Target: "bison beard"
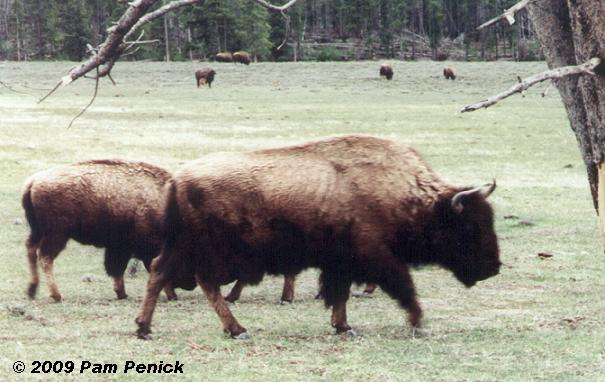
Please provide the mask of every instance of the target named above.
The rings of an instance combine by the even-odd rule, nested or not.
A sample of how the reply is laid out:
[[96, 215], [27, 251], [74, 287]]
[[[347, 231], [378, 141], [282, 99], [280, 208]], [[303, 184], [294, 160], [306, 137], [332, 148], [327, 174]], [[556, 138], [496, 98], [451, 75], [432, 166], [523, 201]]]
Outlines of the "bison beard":
[[247, 333], [230, 311], [220, 292], [220, 286], [239, 279], [243, 284], [258, 284], [266, 273], [295, 275], [307, 267], [320, 268], [321, 290], [327, 307], [332, 307], [331, 323], [338, 333], [350, 331], [346, 315], [346, 304], [352, 282], [376, 283], [408, 312], [410, 325], [420, 327], [422, 314], [408, 267], [435, 264], [450, 270], [467, 287], [498, 273], [500, 265], [498, 245], [493, 226], [493, 212], [486, 198], [495, 188], [495, 184], [475, 189], [450, 186], [439, 179], [413, 148], [383, 139], [361, 136], [346, 136], [295, 146], [237, 154], [215, 154], [187, 164], [173, 178], [168, 195], [165, 227], [168, 232], [161, 255], [154, 260], [142, 310], [137, 318], [139, 337], [146, 338], [150, 331], [151, 319], [161, 288], [168, 283], [197, 282], [222, 321], [224, 331], [236, 338]]

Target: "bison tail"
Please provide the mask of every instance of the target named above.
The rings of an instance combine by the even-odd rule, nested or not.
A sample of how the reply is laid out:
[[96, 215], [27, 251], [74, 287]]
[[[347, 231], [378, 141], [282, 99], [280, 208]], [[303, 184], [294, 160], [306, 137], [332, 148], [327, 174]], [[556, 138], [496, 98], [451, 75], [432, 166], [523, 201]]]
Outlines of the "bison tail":
[[35, 212], [35, 208], [32, 201], [31, 194], [31, 189], [33, 185], [33, 180], [29, 180], [26, 184], [23, 192], [22, 199], [22, 205], [25, 211], [26, 218], [30, 227], [31, 232], [29, 240], [32, 244], [37, 243], [41, 238], [41, 232], [40, 225], [36, 216]]
[[166, 199], [166, 203], [163, 223], [164, 243], [164, 251], [169, 251], [174, 247], [181, 224], [181, 217], [176, 195], [176, 186], [173, 180], [169, 180], [166, 187], [168, 187]]
[[162, 231], [163, 231], [164, 241], [161, 255], [157, 263], [152, 266], [155, 267], [169, 279], [172, 287], [190, 290], [195, 289], [196, 283], [191, 258], [188, 254], [179, 253], [177, 248], [180, 232], [182, 231], [183, 223], [177, 199], [177, 192], [176, 185], [172, 179], [167, 185], [166, 201]]

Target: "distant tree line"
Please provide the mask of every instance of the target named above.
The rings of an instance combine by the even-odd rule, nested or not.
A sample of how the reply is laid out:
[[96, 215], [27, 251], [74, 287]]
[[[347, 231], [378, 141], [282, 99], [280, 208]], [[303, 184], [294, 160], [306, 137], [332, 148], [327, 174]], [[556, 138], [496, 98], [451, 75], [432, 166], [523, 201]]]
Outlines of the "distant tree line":
[[[272, 14], [250, 0], [206, 0], [166, 16], [145, 28], [145, 40], [159, 40], [154, 44], [146, 44], [130, 57], [135, 59], [176, 60], [208, 59], [221, 51], [247, 50], [257, 60], [336, 60], [382, 58], [416, 59], [421, 57], [478, 60], [498, 59], [504, 57], [519, 60], [539, 59], [541, 54], [528, 18], [523, 12], [518, 15], [514, 26], [500, 25], [483, 32], [476, 32], [475, 28], [484, 21], [497, 15], [514, 4], [517, 0], [301, 0], [288, 12], [289, 23], [279, 14]], [[24, 60], [63, 59], [79, 61], [86, 55], [87, 44], [95, 46], [102, 42], [107, 34], [106, 30], [126, 10], [127, 2], [123, 0], [0, 0], [0, 59]], [[278, 50], [285, 38], [288, 43]]]

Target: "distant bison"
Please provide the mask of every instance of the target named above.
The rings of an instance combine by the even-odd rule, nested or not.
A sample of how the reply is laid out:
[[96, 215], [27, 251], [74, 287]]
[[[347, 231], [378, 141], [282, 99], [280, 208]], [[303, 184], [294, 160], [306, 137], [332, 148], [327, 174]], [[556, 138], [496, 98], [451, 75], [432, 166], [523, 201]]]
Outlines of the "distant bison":
[[443, 68], [443, 74], [445, 78], [446, 79], [456, 80], [456, 72], [453, 66], [449, 65]]
[[[105, 270], [114, 280], [114, 290], [119, 299], [126, 298], [123, 276], [129, 260], [132, 256], [142, 260], [148, 270], [152, 259], [159, 253], [162, 238], [161, 227], [165, 199], [164, 188], [171, 175], [165, 170], [147, 163], [116, 160], [92, 160], [57, 167], [35, 174], [26, 181], [22, 202], [31, 231], [26, 243], [29, 264], [32, 279], [28, 289], [29, 298], [35, 297], [39, 281], [37, 263], [39, 258], [46, 277], [50, 295], [56, 301], [61, 301], [61, 296], [53, 276], [53, 261], [63, 249], [70, 238], [82, 243], [105, 248]], [[169, 287], [166, 291], [170, 299], [177, 297]]]
[[251, 60], [250, 54], [244, 51], [240, 51], [233, 53], [233, 62], [248, 65], [250, 64]]
[[218, 62], [231, 62], [233, 61], [233, 57], [231, 53], [229, 52], [221, 52], [216, 54], [215, 59]]
[[391, 80], [393, 76], [393, 70], [391, 65], [389, 64], [383, 63], [380, 68], [380, 72], [379, 72], [381, 77], [386, 77], [386, 79]]
[[440, 51], [436, 53], [435, 57], [436, 61], [444, 61], [448, 59], [449, 57], [449, 53]]
[[497, 274], [500, 267], [498, 242], [494, 229], [492, 208], [486, 199], [496, 187], [495, 183], [477, 188], [451, 186], [439, 179], [414, 148], [391, 141], [367, 136], [344, 136], [293, 146], [242, 153], [221, 153], [210, 155], [184, 165], [174, 176], [169, 187], [165, 218], [167, 234], [161, 255], [154, 260], [142, 309], [137, 318], [139, 338], [146, 338], [150, 331], [151, 319], [161, 288], [172, 280], [196, 280], [222, 321], [224, 331], [237, 338], [245, 338], [246, 332], [231, 313], [220, 292], [220, 286], [238, 280], [245, 284], [258, 284], [265, 274], [295, 275], [309, 267], [320, 268], [320, 290], [326, 305], [332, 308], [332, 324], [338, 333], [351, 331], [346, 315], [346, 304], [352, 282], [375, 283], [407, 310], [412, 327], [420, 327], [422, 313], [408, 268], [429, 264], [439, 265], [449, 270], [467, 287]]
[[200, 86], [200, 84], [203, 85], [207, 83], [209, 87], [210, 88], [211, 88], [211, 84], [213, 81], [216, 73], [213, 69], [209, 68], [206, 68], [195, 71], [195, 75], [198, 89]]

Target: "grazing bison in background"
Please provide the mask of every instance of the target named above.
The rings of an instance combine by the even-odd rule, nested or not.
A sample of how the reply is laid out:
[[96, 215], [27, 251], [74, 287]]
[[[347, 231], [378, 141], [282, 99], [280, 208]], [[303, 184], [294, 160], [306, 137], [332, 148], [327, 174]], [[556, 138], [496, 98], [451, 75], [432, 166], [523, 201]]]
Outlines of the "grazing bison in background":
[[447, 79], [455, 80], [456, 78], [456, 72], [453, 66], [449, 65], [445, 67], [444, 66], [443, 72], [444, 78]]
[[215, 61], [220, 62], [231, 62], [233, 61], [233, 57], [231, 53], [229, 52], [219, 52], [221, 53], [217, 53], [215, 57]]
[[236, 63], [240, 63], [242, 64], [249, 65], [251, 61], [251, 57], [250, 54], [244, 51], [239, 51], [234, 53], [233, 54], [233, 62]]
[[381, 65], [380, 70], [379, 72], [381, 77], [386, 77], [387, 80], [391, 80], [393, 76], [393, 70], [391, 65], [386, 63]]
[[216, 73], [213, 69], [209, 68], [206, 68], [195, 71], [195, 75], [198, 89], [200, 86], [200, 84], [203, 85], [207, 83], [209, 87], [210, 88], [211, 88], [211, 84], [213, 81]]
[[440, 51], [436, 53], [435, 57], [436, 61], [444, 61], [448, 59], [449, 57], [449, 53]]
[[351, 331], [346, 315], [346, 304], [352, 282], [375, 283], [407, 310], [412, 327], [420, 327], [422, 314], [408, 268], [428, 264], [439, 265], [449, 270], [467, 287], [497, 274], [500, 267], [498, 243], [493, 224], [493, 210], [486, 199], [495, 188], [495, 183], [474, 189], [449, 185], [438, 178], [414, 148], [391, 141], [367, 136], [344, 136], [293, 146], [242, 153], [220, 153], [206, 156], [183, 166], [171, 180], [165, 214], [167, 233], [162, 253], [154, 260], [142, 309], [136, 319], [139, 338], [146, 338], [150, 331], [151, 319], [161, 288], [172, 280], [195, 279], [222, 321], [223, 329], [233, 337], [245, 338], [246, 331], [233, 316], [220, 293], [220, 286], [239, 279], [243, 284], [258, 284], [266, 273], [294, 275], [309, 267], [320, 268], [320, 288], [326, 307], [332, 307], [331, 323], [338, 333]]
[[[118, 299], [126, 298], [123, 276], [131, 255], [141, 260], [148, 270], [152, 259], [159, 253], [162, 240], [161, 226], [165, 200], [164, 187], [171, 176], [167, 171], [147, 163], [118, 160], [91, 160], [57, 167], [34, 174], [26, 181], [22, 199], [22, 203], [31, 231], [26, 243], [28, 259], [32, 278], [28, 290], [29, 297], [34, 299], [39, 282], [37, 260], [41, 262], [51, 296], [56, 301], [60, 301], [61, 297], [53, 275], [53, 261], [63, 249], [70, 238], [82, 243], [105, 248], [105, 268], [108, 275], [114, 278], [114, 289]], [[177, 297], [172, 289], [167, 288], [166, 292], [170, 299]]]

